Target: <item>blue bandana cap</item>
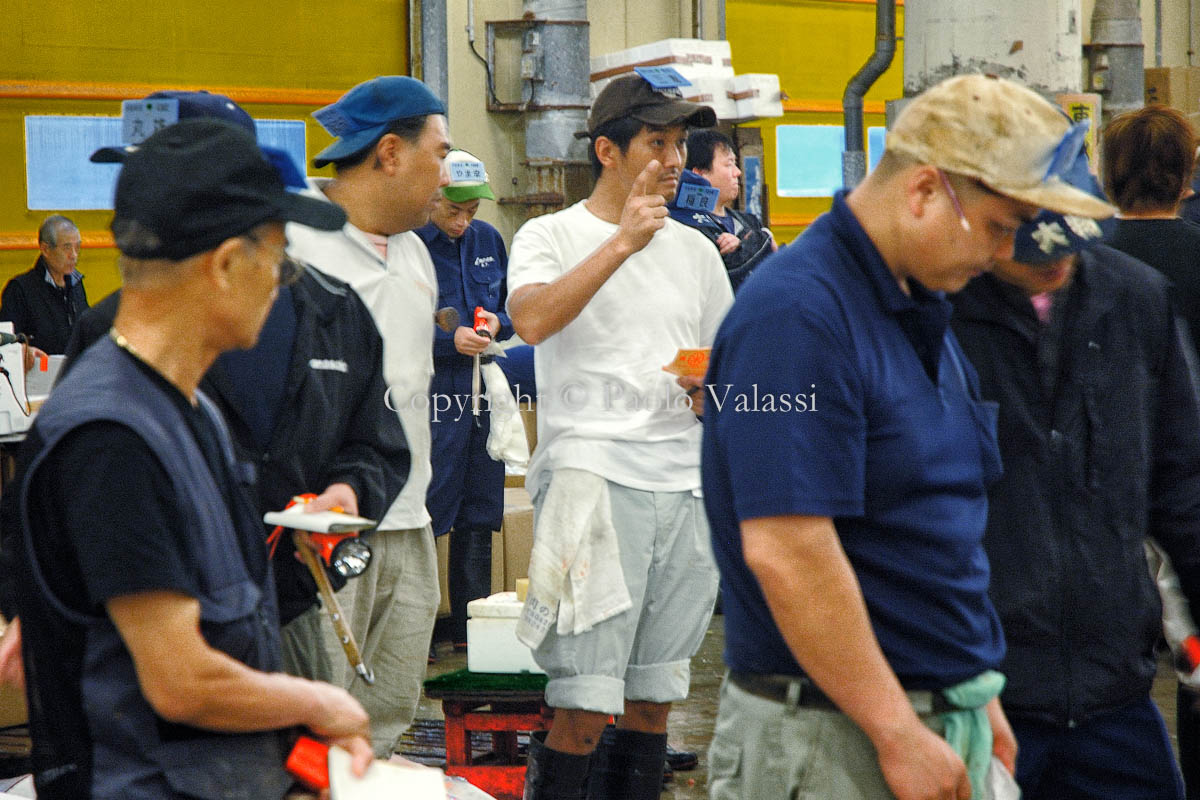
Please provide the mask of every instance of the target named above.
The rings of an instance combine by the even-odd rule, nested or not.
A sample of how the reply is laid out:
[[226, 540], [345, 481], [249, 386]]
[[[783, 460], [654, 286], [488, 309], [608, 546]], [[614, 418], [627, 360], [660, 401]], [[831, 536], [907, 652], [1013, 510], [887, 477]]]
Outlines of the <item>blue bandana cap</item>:
[[447, 113], [445, 104], [422, 82], [407, 76], [381, 76], [355, 86], [334, 103], [313, 112], [313, 116], [326, 131], [338, 139], [314, 157], [313, 164], [318, 168], [354, 155], [376, 141], [396, 121], [408, 118]]
[[[1043, 209], [1034, 219], [1022, 225], [1015, 234], [1013, 261], [1028, 264], [1041, 264], [1054, 262], [1102, 241], [1113, 224], [1111, 220], [1097, 221], [1087, 217], [1061, 214]], [[1068, 184], [1106, 202], [1103, 192], [1095, 176], [1089, 171], [1086, 151], [1079, 151], [1070, 165], [1061, 172], [1061, 179]]]

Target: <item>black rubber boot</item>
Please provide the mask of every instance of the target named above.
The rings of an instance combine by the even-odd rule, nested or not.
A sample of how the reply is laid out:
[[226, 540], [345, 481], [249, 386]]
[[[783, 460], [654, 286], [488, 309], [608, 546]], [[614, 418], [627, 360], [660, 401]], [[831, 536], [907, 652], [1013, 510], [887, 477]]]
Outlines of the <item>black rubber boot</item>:
[[653, 734], [621, 729], [609, 725], [602, 734], [600, 743], [593, 755], [588, 785], [587, 800], [658, 800], [661, 793], [667, 741], [667, 734]]
[[489, 596], [491, 592], [492, 532], [488, 530], [455, 529], [450, 533], [448, 574], [447, 578], [451, 611], [451, 639], [454, 646], [464, 645], [467, 641], [467, 604], [473, 600]]
[[536, 732], [530, 735], [527, 759], [523, 800], [585, 800], [589, 768], [593, 756], [570, 754], [551, 749], [544, 744], [546, 732]]

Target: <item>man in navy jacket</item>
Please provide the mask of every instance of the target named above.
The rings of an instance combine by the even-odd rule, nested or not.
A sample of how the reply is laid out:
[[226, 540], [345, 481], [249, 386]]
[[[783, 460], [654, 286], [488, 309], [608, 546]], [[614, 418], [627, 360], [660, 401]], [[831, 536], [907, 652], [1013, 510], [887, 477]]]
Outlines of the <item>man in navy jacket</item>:
[[[482, 199], [494, 199], [483, 163], [470, 154], [457, 149], [446, 156], [451, 183], [443, 188], [427, 225], [415, 231], [428, 248], [438, 276], [439, 306], [456, 308], [461, 324], [451, 333], [436, 329], [433, 349], [435, 373], [431, 384], [432, 478], [425, 502], [437, 537], [454, 531], [450, 541], [448, 582], [452, 622], [451, 639], [456, 647], [466, 648], [466, 603], [491, 593], [491, 533], [500, 528], [503, 516], [504, 464], [489, 457], [486, 447], [491, 419], [481, 400], [478, 416], [471, 411], [475, 359], [493, 340], [511, 337], [514, 331], [505, 311], [507, 252], [499, 232], [488, 223], [474, 219]], [[474, 326], [475, 308], [482, 307], [488, 334], [477, 333]]]

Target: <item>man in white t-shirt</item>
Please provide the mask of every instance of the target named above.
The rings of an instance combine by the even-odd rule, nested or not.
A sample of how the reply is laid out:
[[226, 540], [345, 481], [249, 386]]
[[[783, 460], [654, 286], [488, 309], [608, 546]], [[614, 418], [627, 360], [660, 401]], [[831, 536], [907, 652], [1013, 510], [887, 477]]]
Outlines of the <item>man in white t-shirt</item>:
[[[614, 80], [597, 98], [588, 120], [589, 152], [597, 184], [588, 199], [562, 211], [528, 221], [515, 235], [510, 260], [508, 309], [517, 333], [534, 345], [539, 388], [539, 444], [526, 479], [539, 514], [549, 505], [577, 508], [580, 486], [600, 487], [592, 519], [612, 518], [620, 564], [590, 564], [590, 574], [622, 574], [632, 606], [583, 630], [551, 625], [533, 655], [549, 676], [546, 699], [557, 711], [546, 741], [532, 740], [524, 798], [580, 797], [599, 798], [658, 798], [666, 745], [666, 722], [671, 703], [687, 697], [690, 659], [701, 643], [716, 595], [717, 579], [699, 487], [701, 378], [677, 382], [662, 369], [680, 348], [708, 347], [733, 297], [719, 255], [703, 235], [668, 218], [666, 204], [676, 191], [685, 156], [688, 126], [712, 126], [716, 117], [710, 108], [685, 102], [633, 75]], [[537, 527], [537, 537], [554, 536], [553, 526]], [[620, 716], [616, 729], [604, 730], [609, 715]], [[574, 619], [596, 609], [576, 607]], [[542, 539], [534, 547], [556, 547]]]
[[[431, 473], [428, 393], [432, 367], [433, 316], [438, 295], [434, 268], [424, 244], [410, 231], [425, 224], [439, 188], [448, 182], [441, 164], [450, 147], [443, 103], [419, 80], [385, 75], [356, 86], [336, 102], [313, 115], [337, 139], [314, 159], [314, 166], [335, 165], [335, 179], [310, 181], [309, 195], [341, 205], [350, 220], [341, 230], [313, 235], [297, 226], [288, 227], [289, 253], [350, 284], [371, 311], [383, 341], [383, 368], [389, 406], [398, 412], [412, 453], [409, 479], [369, 539], [374, 555], [368, 570], [337, 593], [375, 683], [371, 687], [354, 678], [331, 626], [315, 613], [296, 619], [292, 627], [308, 619], [314, 650], [308, 672], [348, 688], [370, 713], [373, 749], [378, 758], [390, 757], [400, 736], [411, 722], [420, 696], [439, 595], [434, 542], [424, 502]], [[304, 668], [302, 653], [292, 660]]]

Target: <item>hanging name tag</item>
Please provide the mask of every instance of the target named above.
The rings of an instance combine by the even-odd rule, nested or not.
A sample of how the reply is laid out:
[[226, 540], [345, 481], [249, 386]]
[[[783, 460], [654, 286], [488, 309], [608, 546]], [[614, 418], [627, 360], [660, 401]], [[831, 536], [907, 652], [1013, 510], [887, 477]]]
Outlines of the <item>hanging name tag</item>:
[[139, 144], [155, 132], [178, 121], [178, 100], [173, 98], [147, 100], [127, 100], [122, 102], [122, 141], [126, 144]]
[[647, 81], [655, 90], [674, 89], [684, 86], [690, 86], [691, 82], [675, 69], [668, 66], [653, 66], [651, 67], [635, 67], [633, 71]]
[[451, 183], [468, 182], [475, 182], [482, 183], [487, 181], [486, 171], [481, 161], [457, 161], [448, 164]]
[[714, 212], [719, 198], [719, 189], [695, 184], [681, 184], [678, 191], [677, 206], [689, 210], [708, 212]]

